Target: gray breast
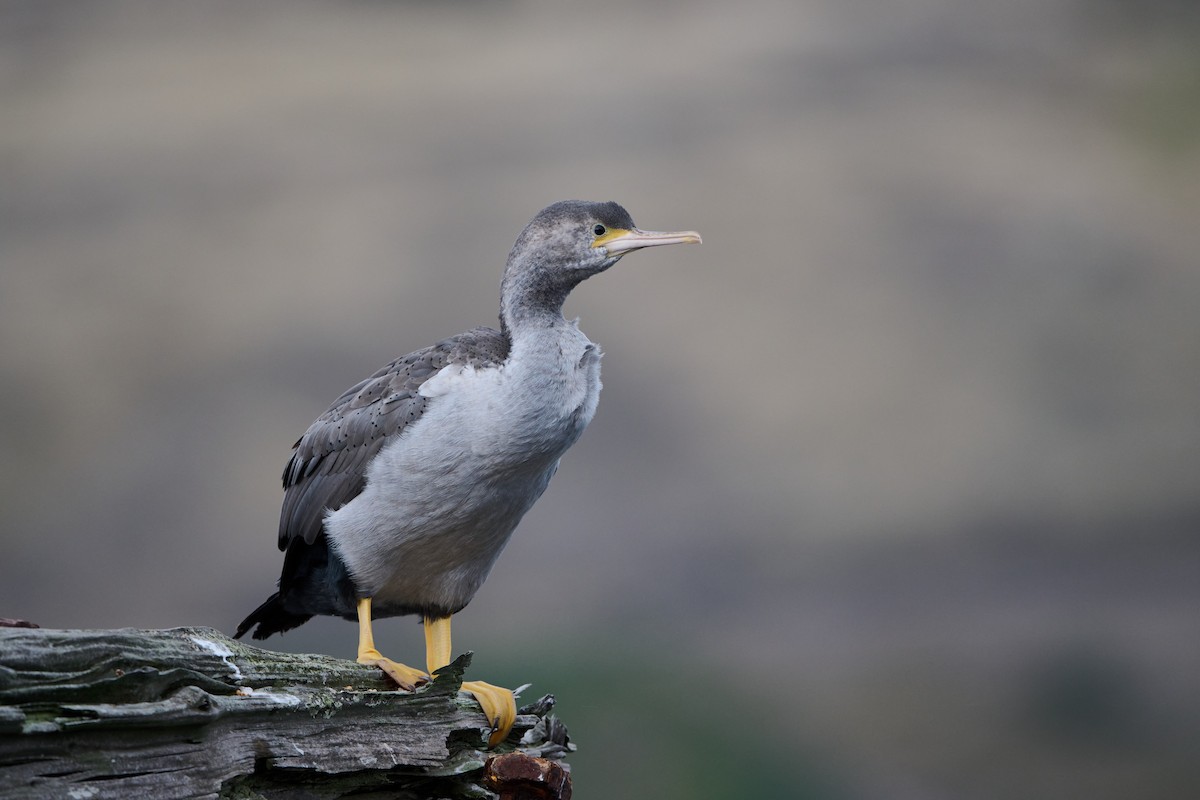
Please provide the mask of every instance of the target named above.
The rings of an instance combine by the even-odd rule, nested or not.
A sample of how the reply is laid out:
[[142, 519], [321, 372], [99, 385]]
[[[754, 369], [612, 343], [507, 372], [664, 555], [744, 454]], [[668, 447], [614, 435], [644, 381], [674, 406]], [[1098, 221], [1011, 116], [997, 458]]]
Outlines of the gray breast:
[[365, 488], [352, 501], [327, 516], [324, 526], [339, 557], [345, 562], [361, 593], [371, 595], [384, 613], [404, 613], [415, 608], [456, 612], [472, 598], [523, 515], [543, 493], [563, 453], [575, 442], [594, 414], [599, 393], [600, 350], [572, 327], [549, 336], [514, 342], [509, 358], [499, 365], [448, 364], [423, 384], [419, 394], [429, 403], [420, 418], [380, 450], [367, 469]]

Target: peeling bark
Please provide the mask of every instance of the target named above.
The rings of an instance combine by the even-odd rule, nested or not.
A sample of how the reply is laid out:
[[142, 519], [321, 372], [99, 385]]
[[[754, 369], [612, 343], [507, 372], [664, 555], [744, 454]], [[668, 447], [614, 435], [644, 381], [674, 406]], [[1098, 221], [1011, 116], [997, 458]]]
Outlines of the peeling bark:
[[[486, 751], [487, 723], [475, 700], [458, 691], [471, 654], [465, 654], [414, 693], [397, 690], [377, 669], [325, 656], [276, 653], [245, 645], [208, 628], [80, 631], [0, 627], [0, 798], [226, 798], [277, 800], [296, 798], [461, 798], [569, 799], [571, 782], [560, 759], [571, 749], [563, 725], [550, 714], [551, 695], [523, 709], [508, 740], [494, 751]], [[485, 767], [490, 755], [515, 753], [502, 775]], [[560, 786], [529, 781], [531, 775], [555, 776], [566, 775]], [[523, 775], [519, 786], [503, 775]]]

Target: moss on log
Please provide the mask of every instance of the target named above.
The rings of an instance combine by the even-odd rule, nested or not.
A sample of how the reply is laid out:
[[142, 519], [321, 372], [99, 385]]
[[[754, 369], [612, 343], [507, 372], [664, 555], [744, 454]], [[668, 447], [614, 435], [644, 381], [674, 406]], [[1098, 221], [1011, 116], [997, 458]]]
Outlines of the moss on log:
[[488, 725], [475, 699], [458, 692], [471, 655], [466, 653], [415, 692], [398, 691], [379, 670], [332, 657], [276, 653], [237, 642], [209, 628], [78, 630], [0, 628], [0, 798], [227, 798], [277, 800], [296, 798], [500, 798], [564, 800], [570, 796], [570, 777], [560, 760], [570, 748], [563, 725], [551, 715], [552, 695], [521, 709], [512, 733], [498, 749], [486, 751]]

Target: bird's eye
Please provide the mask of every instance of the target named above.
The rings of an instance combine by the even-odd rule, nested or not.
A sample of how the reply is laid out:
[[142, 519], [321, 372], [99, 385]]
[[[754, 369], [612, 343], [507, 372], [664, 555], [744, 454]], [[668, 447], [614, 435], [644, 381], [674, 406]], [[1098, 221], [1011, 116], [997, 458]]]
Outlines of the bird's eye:
[[593, 229], [594, 235], [598, 237], [603, 235], [606, 231], [605, 225], [600, 224], [596, 224]]

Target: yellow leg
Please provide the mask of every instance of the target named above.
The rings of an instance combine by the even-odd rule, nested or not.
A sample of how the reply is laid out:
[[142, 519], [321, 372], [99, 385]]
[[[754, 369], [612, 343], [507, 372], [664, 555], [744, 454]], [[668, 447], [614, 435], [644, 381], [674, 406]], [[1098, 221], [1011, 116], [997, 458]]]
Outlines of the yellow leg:
[[371, 612], [371, 597], [359, 600], [357, 607], [359, 626], [358, 663], [377, 666], [403, 689], [411, 691], [421, 684], [429, 682], [430, 676], [419, 670], [383, 657], [376, 648], [373, 639]]
[[424, 617], [424, 627], [427, 657], [427, 669], [431, 675], [441, 668], [449, 664], [452, 656], [451, 633], [451, 617], [434, 618]]
[[[462, 690], [472, 694], [480, 704], [493, 730], [489, 740], [489, 747], [494, 747], [507, 737], [515, 720], [516, 712], [515, 702], [512, 691], [480, 681], [463, 681]], [[451, 641], [451, 617], [433, 618], [425, 617], [424, 625], [427, 653], [427, 666], [430, 675], [450, 663], [452, 650]]]

